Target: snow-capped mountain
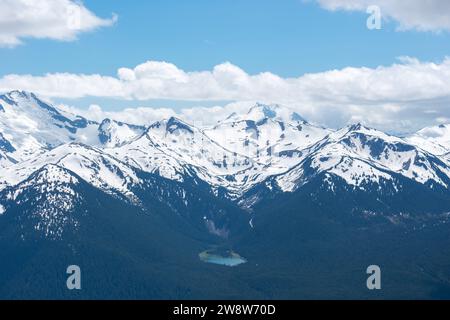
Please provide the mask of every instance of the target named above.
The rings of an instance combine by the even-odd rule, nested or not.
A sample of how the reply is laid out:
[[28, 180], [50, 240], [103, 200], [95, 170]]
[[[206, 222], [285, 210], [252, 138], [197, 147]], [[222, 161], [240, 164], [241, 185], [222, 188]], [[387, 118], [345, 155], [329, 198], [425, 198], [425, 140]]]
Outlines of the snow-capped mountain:
[[104, 119], [98, 128], [98, 136], [100, 144], [105, 147], [110, 148], [118, 147], [124, 144], [141, 136], [146, 130], [146, 128], [142, 126], [132, 125], [117, 121], [109, 119]]
[[[0, 259], [2, 266], [0, 277], [0, 295], [8, 297], [34, 288], [39, 293], [43, 283], [53, 283], [49, 290], [52, 294], [65, 287], [60, 276], [70, 264], [77, 263], [91, 276], [95, 275], [95, 289], [87, 283], [81, 292], [112, 292], [117, 288], [130, 288], [130, 275], [137, 274], [131, 291], [140, 292], [144, 281], [148, 281], [141, 297], [165, 287], [182, 272], [189, 272], [195, 284], [181, 287], [178, 280], [174, 281], [170, 297], [191, 297], [190, 292], [214, 267], [203, 265], [198, 254], [209, 248], [235, 248], [249, 260], [248, 266], [272, 275], [274, 261], [286, 272], [289, 280], [305, 277], [304, 270], [311, 270], [310, 279], [323, 264], [341, 266], [343, 261], [350, 262], [348, 273], [375, 261], [386, 266], [396, 257], [400, 272], [422, 250], [427, 252], [416, 272], [420, 277], [431, 260], [443, 269], [434, 269], [439, 289], [445, 264], [450, 216], [450, 153], [446, 126], [425, 129], [410, 137], [397, 137], [356, 123], [334, 131], [311, 123], [284, 106], [257, 104], [242, 114], [232, 114], [213, 126], [199, 127], [175, 117], [138, 126], [109, 119], [97, 122], [62, 111], [28, 92], [11, 92], [0, 97]], [[30, 285], [21, 279], [31, 279], [27, 270], [42, 277]], [[242, 268], [246, 277], [258, 274]], [[216, 281], [217, 269], [209, 279]], [[97, 272], [107, 266], [108, 273]], [[305, 254], [313, 259], [298, 259]], [[428, 277], [424, 288], [430, 289]], [[261, 297], [267, 299], [268, 288]], [[161, 279], [161, 271], [168, 275]], [[327, 267], [323, 274], [330, 275]]]
[[[317, 197], [325, 190], [343, 190], [347, 193], [367, 194], [376, 202], [391, 201], [386, 195], [397, 195], [398, 206], [420, 190], [424, 194], [435, 194], [438, 199], [443, 199], [442, 206], [434, 207], [434, 211], [445, 209], [450, 183], [450, 139], [448, 126], [424, 129], [412, 136], [401, 138], [356, 124], [335, 131], [311, 123], [285, 106], [256, 104], [245, 114], [232, 114], [213, 126], [199, 128], [175, 117], [140, 126], [107, 119], [100, 123], [67, 113], [41, 100], [32, 93], [16, 91], [0, 96], [0, 192], [11, 195], [22, 190], [42, 190], [46, 184], [58, 188], [54, 178], [47, 177], [49, 173], [63, 173], [61, 192], [66, 195], [72, 181], [80, 181], [129, 205], [146, 208], [167, 206], [167, 210], [175, 213], [194, 228], [203, 228], [210, 233], [224, 235], [229, 233], [231, 222], [239, 220], [231, 212], [239, 212], [238, 205], [248, 212], [252, 212], [251, 216], [243, 216], [243, 220], [250, 221], [255, 213], [253, 208], [271, 195], [301, 192], [302, 188], [317, 188], [309, 192]], [[2, 216], [7, 215], [12, 202], [0, 203]], [[330, 201], [340, 201], [338, 195], [330, 194]], [[359, 203], [354, 207], [364, 210], [365, 204]], [[54, 206], [58, 212], [65, 209], [60, 206]], [[427, 206], [420, 206], [420, 210], [426, 210]], [[363, 201], [356, 197], [353, 202]], [[379, 210], [388, 210], [388, 205]], [[206, 205], [198, 202], [207, 201]]]
[[450, 124], [443, 124], [438, 126], [427, 127], [405, 138], [408, 142], [418, 147], [438, 156], [448, 154], [450, 151]]
[[[448, 189], [450, 181], [450, 169], [443, 160], [406, 142], [400, 138], [386, 134], [377, 130], [368, 128], [360, 124], [355, 124], [332, 133], [304, 152], [308, 154], [295, 169], [277, 178], [279, 185], [285, 191], [291, 191], [307, 182], [310, 177], [323, 172], [340, 177], [349, 185], [364, 189], [364, 186], [377, 184], [381, 186], [381, 181], [393, 181], [395, 175], [400, 175], [417, 183], [435, 185]], [[402, 186], [394, 186], [399, 190]]]
[[2, 172], [2, 178], [3, 185], [15, 185], [27, 179], [30, 175], [44, 167], [51, 165], [58, 166], [76, 174], [88, 183], [102, 190], [112, 193], [116, 192], [132, 200], [135, 198], [131, 190], [131, 187], [141, 183], [135, 171], [124, 163], [99, 149], [81, 144], [77, 143], [67, 143], [59, 146], [51, 150], [38, 155], [34, 158], [19, 163], [11, 166], [6, 170]]
[[0, 139], [1, 151], [7, 154], [7, 162], [1, 161], [6, 166], [12, 163], [24, 161], [29, 159], [36, 155], [52, 149], [64, 143], [75, 141], [91, 144], [96, 142], [94, 133], [99, 125], [80, 116], [71, 116], [44, 102], [35, 95], [31, 93], [18, 91], [14, 91], [0, 96]]
[[[181, 178], [175, 174], [183, 171], [183, 165], [190, 165], [210, 174], [211, 175], [220, 176], [230, 174], [234, 174], [242, 170], [248, 169], [252, 165], [250, 159], [228, 151], [212, 140], [205, 136], [201, 130], [186, 123], [181, 120], [172, 117], [171, 119], [159, 121], [151, 125], [145, 133], [140, 138], [112, 151], [124, 158], [126, 158], [133, 163], [137, 163], [141, 169], [151, 172], [161, 170], [161, 174], [163, 175], [170, 170], [174, 170], [175, 175], [168, 174], [166, 177], [170, 177]], [[135, 157], [137, 151], [143, 157]], [[172, 160], [176, 160], [175, 164]]]
[[234, 152], [245, 155], [258, 162], [266, 165], [265, 170], [270, 171], [270, 174], [277, 174], [285, 171], [298, 163], [303, 154], [303, 150], [325, 137], [331, 130], [310, 124], [298, 114], [287, 109], [276, 105], [269, 105], [257, 104], [249, 110], [247, 114], [242, 115], [232, 114], [225, 120], [219, 122], [216, 126], [204, 130], [206, 134], [221, 145]]
[[0, 96], [0, 161], [6, 165], [30, 159], [37, 155], [66, 143], [77, 142], [92, 146], [107, 147], [115, 147], [142, 135], [146, 128], [142, 126], [133, 125], [106, 119], [100, 124], [77, 115], [73, 115], [63, 111], [38, 98], [35, 94], [21, 91], [14, 91]]
[[[80, 214], [75, 212], [76, 206], [83, 200], [80, 194], [77, 190], [81, 181], [71, 172], [55, 165], [49, 164], [44, 166], [13, 187], [10, 187], [0, 193], [0, 198], [3, 204], [2, 207], [9, 212], [15, 211], [17, 215], [13, 219], [17, 219], [20, 236], [23, 238], [26, 236], [23, 231], [29, 227], [45, 237], [52, 239], [60, 238], [63, 233], [69, 228], [75, 228], [79, 225], [76, 216]], [[19, 207], [23, 208], [25, 204], [26, 209], [16, 210]]]
[[234, 194], [241, 188], [250, 187], [245, 185], [251, 180], [258, 180], [254, 176], [260, 174], [263, 166], [259, 163], [250, 158], [228, 150], [210, 138], [200, 129], [173, 117], [169, 119], [156, 122], [150, 126], [144, 135], [118, 148], [107, 149], [107, 151], [130, 165], [146, 172], [157, 173], [166, 178], [178, 181], [183, 181], [185, 176], [194, 174], [201, 179], [216, 189], [222, 187]]

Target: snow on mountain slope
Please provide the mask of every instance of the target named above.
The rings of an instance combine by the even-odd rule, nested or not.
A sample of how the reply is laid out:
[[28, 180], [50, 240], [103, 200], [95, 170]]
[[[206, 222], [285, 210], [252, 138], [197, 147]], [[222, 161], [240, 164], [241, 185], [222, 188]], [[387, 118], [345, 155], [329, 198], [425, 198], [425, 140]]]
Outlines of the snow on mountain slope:
[[140, 184], [139, 171], [154, 173], [171, 180], [184, 181], [187, 176], [195, 176], [209, 184], [214, 191], [224, 188], [231, 198], [237, 198], [248, 190], [274, 176], [283, 191], [292, 191], [313, 175], [323, 172], [341, 177], [350, 185], [360, 187], [367, 183], [378, 183], [382, 180], [391, 180], [394, 175], [400, 175], [422, 184], [431, 181], [447, 188], [449, 184], [450, 144], [450, 126], [442, 126], [424, 129], [405, 139], [387, 135], [379, 131], [355, 125], [335, 131], [311, 124], [288, 108], [275, 105], [256, 104], [244, 115], [233, 114], [213, 127], [198, 128], [176, 118], [159, 121], [147, 127], [128, 124], [106, 119], [100, 124], [75, 115], [65, 113], [40, 100], [32, 93], [14, 91], [0, 97], [0, 190], [24, 181], [35, 171], [52, 163], [71, 171], [90, 184], [110, 193], [118, 193], [134, 201], [133, 186]]
[[4, 137], [2, 133], [0, 133], [0, 150], [4, 152], [14, 152], [15, 150], [15, 149], [8, 140]]
[[146, 130], [144, 126], [131, 125], [113, 120], [107, 119], [104, 119], [98, 128], [99, 141], [101, 145], [107, 148], [119, 147], [120, 146], [141, 136]]
[[104, 120], [100, 125], [94, 121], [88, 120], [82, 117], [65, 112], [41, 100], [32, 93], [20, 91], [14, 91], [0, 96], [0, 167], [6, 167], [12, 164], [30, 159], [37, 155], [66, 143], [77, 142], [92, 146], [103, 147], [116, 147], [137, 138], [145, 132], [146, 128], [142, 126], [132, 125], [108, 119]]
[[269, 105], [257, 104], [249, 110], [247, 114], [242, 115], [232, 114], [225, 120], [220, 122], [215, 126], [205, 130], [205, 134], [221, 145], [232, 151], [246, 156], [266, 165], [266, 169], [272, 174], [276, 174], [286, 171], [298, 163], [303, 155], [302, 150], [322, 139], [332, 131], [321, 127], [310, 124], [304, 120], [301, 116], [287, 108], [284, 108], [277, 105]]
[[184, 175], [193, 170], [197, 176], [215, 188], [222, 187], [227, 189], [232, 197], [238, 196], [256, 184], [261, 182], [269, 176], [285, 172], [299, 163], [304, 155], [303, 150], [324, 137], [332, 131], [308, 123], [297, 114], [286, 108], [256, 104], [245, 116], [232, 115], [213, 128], [202, 130], [188, 124], [176, 118], [155, 122], [142, 137], [120, 147], [105, 150], [118, 158], [131, 165], [148, 172], [157, 172], [164, 177], [181, 181]]
[[7, 139], [0, 132], [0, 168], [6, 167], [11, 165], [17, 163], [17, 160], [16, 160], [9, 154], [15, 151], [15, 149]]
[[238, 154], [230, 152], [206, 136], [201, 130], [182, 121], [173, 117], [168, 120], [157, 122], [150, 126], [147, 135], [152, 141], [156, 141], [165, 151], [177, 159], [182, 160], [195, 166], [202, 167], [214, 174], [221, 175], [234, 174], [245, 169], [251, 168], [252, 164], [249, 159]]
[[405, 138], [405, 140], [414, 145], [433, 154], [438, 155], [442, 155], [446, 154], [450, 152], [450, 124], [442, 124], [442, 125], [424, 128], [416, 133]]
[[114, 194], [118, 193], [133, 201], [136, 200], [131, 188], [141, 182], [134, 170], [125, 164], [99, 149], [76, 143], [71, 143], [59, 146], [36, 157], [22, 162], [1, 171], [1, 178], [3, 181], [3, 188], [7, 185], [15, 185], [25, 180], [34, 172], [50, 164], [69, 170], [90, 184], [107, 192]]
[[310, 175], [325, 172], [336, 175], [344, 179], [347, 184], [358, 187], [362, 187], [366, 184], [379, 184], [381, 179], [392, 180], [393, 174], [399, 174], [416, 182], [423, 184], [433, 182], [447, 188], [450, 180], [450, 170], [446, 164], [437, 157], [413, 146], [401, 139], [376, 130], [367, 128], [359, 124], [347, 127], [331, 134], [310, 148], [307, 155], [298, 166], [284, 175], [278, 176], [277, 181], [283, 191], [292, 191], [308, 181]]
[[146, 133], [139, 138], [118, 148], [107, 149], [105, 150], [125, 162], [146, 172], [157, 173], [166, 178], [183, 182], [183, 176], [194, 174], [214, 187], [224, 187], [234, 192], [251, 180], [250, 175], [261, 174], [262, 168], [261, 164], [255, 163], [248, 158], [232, 152], [222, 147], [205, 135], [203, 131], [176, 118], [156, 122], [149, 127]]
[[[65, 229], [69, 226], [75, 228], [78, 226], [78, 221], [72, 213], [77, 204], [81, 201], [79, 194], [75, 190], [79, 182], [78, 178], [66, 169], [55, 165], [49, 164], [32, 173], [28, 178], [12, 188], [7, 189], [0, 195], [3, 202], [12, 203], [16, 206], [26, 205], [26, 207], [19, 211], [19, 229], [24, 228], [23, 224], [27, 221], [32, 224], [32, 228], [45, 237], [56, 239], [60, 238]], [[22, 237], [26, 236], [22, 233]]]
[[17, 161], [8, 155], [9, 154], [3, 151], [0, 151], [0, 169], [2, 168], [6, 168], [16, 163], [17, 163]]
[[76, 140], [90, 144], [93, 142], [92, 137], [98, 125], [81, 117], [75, 117], [75, 119], [70, 119], [65, 116], [55, 108], [37, 98], [34, 94], [20, 91], [14, 91], [0, 96], [0, 126], [1, 140], [0, 144], [4, 146], [4, 140], [8, 141], [7, 151], [3, 150], [8, 153], [9, 157], [17, 161], [21, 161], [29, 159], [36, 155], [51, 149], [61, 144]]

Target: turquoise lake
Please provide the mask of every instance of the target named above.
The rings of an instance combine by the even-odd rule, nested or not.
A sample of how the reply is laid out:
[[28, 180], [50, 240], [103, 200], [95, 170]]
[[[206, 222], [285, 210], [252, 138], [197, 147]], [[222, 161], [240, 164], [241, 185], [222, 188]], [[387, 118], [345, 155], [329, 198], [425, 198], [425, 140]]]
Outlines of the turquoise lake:
[[200, 253], [199, 257], [203, 262], [231, 267], [235, 267], [239, 265], [243, 264], [247, 262], [247, 260], [231, 250], [223, 252], [219, 252], [214, 250], [207, 250]]

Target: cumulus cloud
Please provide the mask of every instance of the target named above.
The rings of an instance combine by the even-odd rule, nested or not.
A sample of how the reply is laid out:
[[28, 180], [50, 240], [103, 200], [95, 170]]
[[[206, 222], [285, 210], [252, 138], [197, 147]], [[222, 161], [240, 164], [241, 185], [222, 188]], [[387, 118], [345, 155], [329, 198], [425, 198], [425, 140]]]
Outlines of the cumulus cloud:
[[355, 11], [361, 11], [366, 12], [367, 8], [372, 5], [379, 5], [382, 15], [386, 20], [396, 20], [399, 24], [399, 30], [437, 31], [450, 31], [450, 1], [446, 0], [357, 0], [315, 0], [325, 9], [334, 11], [338, 10]]
[[166, 62], [149, 61], [132, 69], [124, 68], [119, 69], [117, 77], [104, 76], [96, 74], [91, 75], [63, 73], [48, 74], [41, 76], [11, 74], [0, 78], [0, 91], [7, 91], [19, 88], [24, 90], [36, 92], [47, 97], [69, 98], [94, 97], [108, 97], [143, 100], [156, 99], [187, 100], [267, 100], [283, 102], [319, 102], [372, 104], [382, 101], [403, 102], [450, 97], [450, 58], [445, 58], [441, 63], [421, 62], [414, 58], [402, 57], [399, 62], [387, 67], [383, 66], [376, 68], [347, 68], [318, 73], [306, 74], [297, 78], [283, 78], [268, 72], [250, 75], [238, 67], [228, 63], [221, 64], [208, 71], [185, 72], [174, 65]]
[[283, 102], [320, 102], [368, 104], [383, 101], [402, 102], [449, 97], [450, 93], [450, 58], [445, 58], [441, 63], [423, 62], [404, 56], [396, 63], [390, 66], [381, 66], [377, 68], [347, 68], [318, 73], [306, 74], [297, 78], [284, 78], [268, 72], [252, 75], [228, 62], [216, 66], [210, 71], [186, 72], [167, 62], [150, 61], [133, 68], [119, 68], [117, 77], [66, 73], [55, 73], [39, 76], [11, 74], [0, 77], [0, 91], [6, 91], [18, 88], [35, 92], [48, 97], [70, 98], [93, 97], [107, 97], [142, 100], [161, 99], [201, 101], [226, 100], [267, 100]]
[[[228, 62], [215, 66], [212, 70], [187, 72], [168, 62], [149, 61], [133, 68], [120, 68], [116, 77], [109, 76], [60, 73], [40, 76], [24, 75], [6, 75], [0, 79], [0, 91], [7, 91], [17, 89], [32, 91], [49, 98], [69, 98], [96, 97], [113, 98], [146, 101], [158, 99], [193, 101], [258, 101], [270, 103], [278, 103], [293, 107], [311, 120], [333, 126], [338, 126], [350, 122], [361, 121], [385, 129], [393, 129], [403, 131], [450, 117], [449, 105], [450, 99], [450, 58], [446, 58], [440, 62], [423, 62], [413, 58], [404, 57], [390, 66], [382, 66], [375, 68], [347, 68], [318, 73], [306, 74], [296, 78], [286, 78], [267, 72], [251, 75], [240, 68]], [[185, 109], [183, 115], [193, 117], [200, 114], [214, 119], [226, 114], [229, 110], [218, 107], [192, 111]], [[135, 109], [134, 114], [150, 119], [146, 115], [154, 116], [153, 111]], [[123, 112], [121, 117], [126, 118], [129, 112]]]
[[27, 38], [45, 38], [64, 41], [70, 41], [76, 39], [77, 35], [83, 32], [90, 31], [100, 27], [104, 27], [113, 25], [118, 17], [114, 15], [109, 19], [103, 19], [98, 17], [83, 5], [80, 1], [64, 0], [0, 0], [0, 46], [7, 47], [13, 47], [22, 43], [22, 39]]

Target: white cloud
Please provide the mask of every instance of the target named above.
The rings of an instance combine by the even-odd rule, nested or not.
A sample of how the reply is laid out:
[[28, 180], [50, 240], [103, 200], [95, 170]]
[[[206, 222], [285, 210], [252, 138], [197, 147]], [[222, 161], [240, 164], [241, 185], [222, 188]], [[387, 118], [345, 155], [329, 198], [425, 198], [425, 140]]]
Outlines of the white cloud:
[[39, 76], [10, 74], [0, 78], [0, 91], [19, 89], [35, 92], [48, 97], [70, 98], [93, 97], [107, 97], [142, 100], [163, 99], [200, 101], [229, 100], [267, 100], [285, 103], [299, 102], [312, 103], [337, 103], [370, 104], [382, 102], [405, 102], [450, 97], [450, 58], [445, 58], [441, 63], [421, 62], [413, 58], [403, 57], [399, 62], [387, 67], [381, 66], [377, 68], [347, 68], [319, 73], [306, 74], [297, 78], [283, 78], [268, 72], [252, 75], [229, 63], [220, 64], [209, 71], [186, 72], [172, 64], [164, 62], [150, 61], [140, 65], [133, 69], [124, 68], [118, 69], [118, 77], [104, 76], [96, 74], [91, 75], [63, 73], [56, 73]]
[[[21, 75], [6, 75], [0, 79], [0, 91], [8, 91], [16, 89], [31, 91], [49, 98], [68, 98], [95, 97], [114, 98], [143, 101], [158, 99], [193, 101], [258, 101], [270, 103], [278, 103], [291, 106], [311, 120], [333, 126], [339, 126], [348, 122], [361, 121], [387, 130], [406, 131], [450, 116], [450, 57], [440, 62], [422, 62], [412, 58], [404, 57], [391, 66], [382, 66], [375, 68], [356, 68], [350, 67], [339, 70], [308, 74], [295, 78], [283, 78], [268, 72], [252, 75], [230, 63], [223, 63], [208, 71], [187, 72], [168, 62], [150, 61], [132, 68], [119, 68], [118, 77], [62, 73], [41, 76]], [[229, 109], [205, 108], [192, 111], [187, 109], [182, 112], [193, 119], [199, 115], [213, 119], [223, 116]], [[156, 115], [155, 111], [141, 109], [134, 113], [147, 120]], [[130, 111], [121, 112], [122, 118], [133, 117], [127, 115]], [[165, 115], [170, 113], [164, 109]]]
[[9, 47], [13, 47], [22, 43], [22, 39], [27, 38], [47, 38], [56, 40], [67, 41], [74, 40], [82, 32], [90, 31], [100, 27], [110, 26], [114, 24], [117, 18], [114, 14], [111, 19], [103, 19], [98, 17], [84, 6], [80, 1], [64, 0], [0, 0], [0, 46]]
[[358, 11], [366, 12], [367, 8], [372, 5], [378, 5], [381, 9], [382, 17], [388, 20], [392, 19], [399, 23], [399, 30], [437, 31], [450, 31], [450, 1], [446, 0], [357, 0], [315, 0], [325, 9], [335, 11], [335, 10]]

